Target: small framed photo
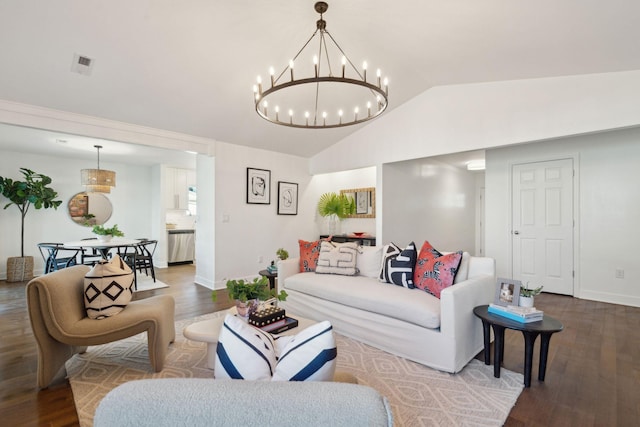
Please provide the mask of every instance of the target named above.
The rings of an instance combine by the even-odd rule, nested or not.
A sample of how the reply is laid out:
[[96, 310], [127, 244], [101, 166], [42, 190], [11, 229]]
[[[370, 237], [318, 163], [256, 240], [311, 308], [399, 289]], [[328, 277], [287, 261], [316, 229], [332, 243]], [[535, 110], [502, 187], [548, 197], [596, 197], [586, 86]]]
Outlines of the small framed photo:
[[356, 214], [368, 214], [369, 212], [370, 200], [369, 195], [370, 197], [370, 192], [368, 191], [355, 192], [356, 198]]
[[517, 280], [508, 279], [502, 278], [497, 278], [496, 291], [494, 304], [505, 306], [518, 306], [518, 303], [521, 285], [521, 281]]
[[298, 184], [296, 183], [278, 181], [278, 208], [277, 215], [297, 215], [298, 199]]
[[270, 204], [270, 185], [271, 171], [262, 169], [251, 168], [247, 168], [247, 175], [246, 202], [249, 204]]

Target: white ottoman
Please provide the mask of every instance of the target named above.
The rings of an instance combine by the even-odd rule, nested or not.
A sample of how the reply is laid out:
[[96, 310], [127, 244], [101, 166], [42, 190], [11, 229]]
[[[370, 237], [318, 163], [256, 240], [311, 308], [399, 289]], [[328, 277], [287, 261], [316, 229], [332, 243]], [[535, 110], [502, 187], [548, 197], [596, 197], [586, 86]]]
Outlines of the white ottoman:
[[[220, 330], [224, 322], [225, 315], [230, 314], [234, 315], [238, 313], [234, 307], [224, 312], [220, 313], [219, 317], [194, 323], [184, 328], [183, 333], [184, 337], [193, 341], [202, 342], [207, 342], [207, 367], [214, 370], [216, 354], [216, 349]], [[298, 320], [298, 327], [286, 331], [277, 335], [293, 335], [317, 322], [309, 319], [302, 318], [298, 316], [292, 316]]]

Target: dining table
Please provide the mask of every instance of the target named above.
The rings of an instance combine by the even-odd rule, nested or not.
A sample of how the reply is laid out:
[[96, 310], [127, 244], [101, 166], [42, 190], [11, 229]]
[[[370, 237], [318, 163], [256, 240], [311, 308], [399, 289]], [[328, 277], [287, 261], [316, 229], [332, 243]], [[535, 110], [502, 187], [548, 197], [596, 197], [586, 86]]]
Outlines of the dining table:
[[94, 249], [100, 252], [104, 259], [108, 259], [109, 252], [114, 249], [118, 250], [118, 253], [122, 255], [121, 249], [127, 250], [125, 248], [134, 248], [133, 252], [127, 252], [127, 255], [133, 257], [133, 261], [131, 266], [134, 274], [134, 289], [137, 289], [137, 277], [135, 265], [136, 265], [135, 258], [137, 252], [135, 249], [141, 242], [142, 240], [121, 238], [116, 237], [108, 241], [101, 240], [97, 238], [93, 239], [80, 240], [76, 241], [71, 241], [63, 243], [64, 246], [70, 248], [77, 248], [82, 250], [89, 249]]

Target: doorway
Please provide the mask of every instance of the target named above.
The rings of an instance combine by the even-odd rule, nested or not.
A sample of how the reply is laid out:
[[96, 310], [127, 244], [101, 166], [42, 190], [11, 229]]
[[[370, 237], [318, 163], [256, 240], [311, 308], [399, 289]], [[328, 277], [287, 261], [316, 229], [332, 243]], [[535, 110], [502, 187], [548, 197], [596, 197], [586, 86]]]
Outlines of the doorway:
[[545, 286], [543, 291], [574, 296], [574, 178], [573, 159], [560, 159], [556, 160], [512, 165], [512, 266], [514, 279], [521, 280], [524, 286], [534, 287]]

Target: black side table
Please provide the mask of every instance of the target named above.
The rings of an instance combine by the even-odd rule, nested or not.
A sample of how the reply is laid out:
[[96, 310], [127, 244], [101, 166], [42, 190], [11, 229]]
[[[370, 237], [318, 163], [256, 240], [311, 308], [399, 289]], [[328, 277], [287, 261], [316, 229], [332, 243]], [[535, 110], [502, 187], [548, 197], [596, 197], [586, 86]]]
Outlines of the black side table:
[[544, 382], [550, 340], [552, 334], [563, 330], [563, 323], [545, 314], [542, 321], [526, 323], [511, 320], [505, 317], [488, 312], [488, 305], [474, 307], [473, 313], [482, 320], [484, 340], [484, 360], [486, 365], [490, 365], [490, 327], [493, 328], [495, 338], [494, 347], [494, 377], [500, 378], [500, 368], [504, 355], [504, 333], [506, 328], [522, 332], [525, 340], [524, 379], [524, 387], [530, 387], [534, 344], [537, 336], [541, 336], [540, 354], [538, 380]]
[[259, 271], [260, 275], [268, 278], [269, 282], [270, 289], [275, 289], [275, 280], [278, 276], [277, 272], [271, 273], [266, 269], [264, 269]]

